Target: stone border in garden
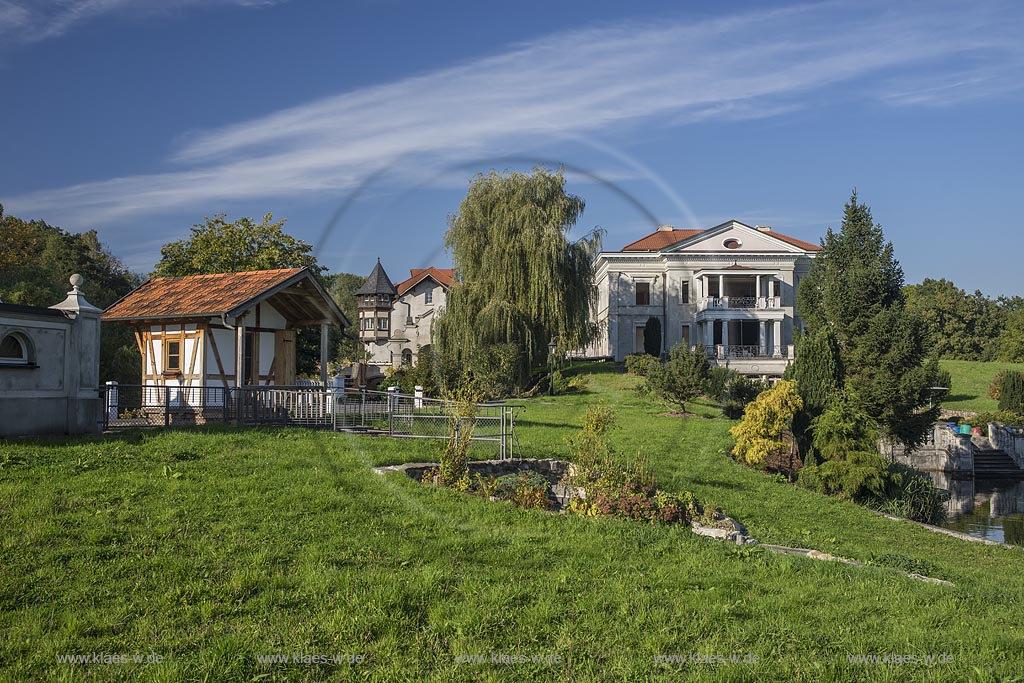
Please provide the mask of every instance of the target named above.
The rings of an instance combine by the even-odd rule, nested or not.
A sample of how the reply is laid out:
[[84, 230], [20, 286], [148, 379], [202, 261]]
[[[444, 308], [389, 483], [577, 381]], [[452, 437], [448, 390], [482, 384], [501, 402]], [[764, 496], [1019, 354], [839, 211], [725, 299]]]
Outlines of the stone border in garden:
[[[585, 497], [585, 490], [559, 484], [565, 477], [574, 474], [574, 468], [571, 462], [554, 459], [524, 459], [468, 461], [470, 475], [499, 477], [524, 471], [533, 471], [543, 476], [552, 484], [552, 495], [562, 508], [572, 497]], [[696, 520], [691, 521], [691, 530], [697, 535], [741, 545], [753, 545], [775, 553], [801, 556], [811, 559], [839, 562], [853, 566], [867, 566], [863, 562], [831, 555], [817, 550], [764, 544], [747, 535], [746, 527], [731, 517], [716, 512], [714, 520], [716, 526], [708, 526]], [[440, 463], [408, 463], [400, 465], [373, 467], [374, 474], [382, 475], [395, 472], [400, 472], [417, 481], [421, 481], [426, 473], [438, 469]], [[901, 572], [906, 577], [934, 584], [952, 586], [952, 582], [913, 573]], [[921, 524], [934, 530], [953, 535], [959, 535], [955, 532]], [[985, 540], [968, 537], [971, 541]], [[893, 519], [901, 518], [884, 515]]]

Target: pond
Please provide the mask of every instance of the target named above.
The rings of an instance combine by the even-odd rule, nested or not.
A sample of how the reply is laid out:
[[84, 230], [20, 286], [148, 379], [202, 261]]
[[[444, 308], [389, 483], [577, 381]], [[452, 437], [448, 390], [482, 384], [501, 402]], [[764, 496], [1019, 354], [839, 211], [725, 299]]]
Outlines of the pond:
[[944, 472], [929, 472], [936, 486], [949, 492], [950, 496], [946, 504], [947, 522], [942, 526], [976, 537], [1020, 546], [1024, 546], [1024, 479], [1016, 478], [972, 479], [957, 479]]

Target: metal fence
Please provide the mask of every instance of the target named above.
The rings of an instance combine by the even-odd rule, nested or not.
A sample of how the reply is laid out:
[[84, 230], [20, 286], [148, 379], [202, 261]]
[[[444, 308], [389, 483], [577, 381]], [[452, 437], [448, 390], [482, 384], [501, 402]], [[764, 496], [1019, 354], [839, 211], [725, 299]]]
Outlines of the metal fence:
[[227, 392], [224, 388], [208, 386], [188, 387], [141, 385], [119, 385], [115, 383], [109, 383], [101, 388], [103, 410], [101, 420], [104, 430], [123, 428], [192, 425], [224, 421], [226, 405], [228, 401]]
[[[235, 388], [119, 385], [111, 383], [101, 389], [105, 408], [101, 425], [106, 430], [125, 428], [205, 424], [213, 421], [254, 426], [294, 426], [383, 435], [401, 438], [449, 439], [455, 424], [456, 405], [448, 401], [398, 393], [335, 388], [316, 384], [289, 387], [271, 386], [254, 386]], [[515, 421], [517, 408], [499, 403], [476, 404], [472, 441], [496, 443], [500, 458], [510, 457], [516, 444]]]

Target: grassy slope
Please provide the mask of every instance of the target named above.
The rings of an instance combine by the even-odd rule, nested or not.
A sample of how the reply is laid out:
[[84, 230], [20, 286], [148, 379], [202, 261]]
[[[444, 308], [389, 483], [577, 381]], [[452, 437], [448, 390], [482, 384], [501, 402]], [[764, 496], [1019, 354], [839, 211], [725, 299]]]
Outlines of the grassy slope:
[[1024, 364], [947, 360], [942, 360], [941, 367], [950, 372], [952, 380], [952, 395], [943, 403], [945, 407], [956, 410], [993, 411], [998, 410], [998, 402], [988, 396], [990, 382], [997, 372], [1006, 369], [1024, 371]]
[[[1024, 556], [1021, 551], [969, 544], [876, 516], [851, 504], [816, 496], [732, 463], [726, 456], [728, 420], [658, 417], [663, 408], [630, 392], [634, 380], [596, 367], [592, 394], [527, 401], [519, 436], [528, 455], [564, 455], [563, 439], [592, 400], [613, 403], [622, 419], [614, 440], [623, 451], [649, 455], [664, 489], [692, 489], [742, 520], [763, 541], [803, 545], [862, 560], [895, 552], [932, 562], [931, 573], [956, 581], [955, 589], [919, 583], [891, 572], [741, 550], [679, 529], [549, 515], [421, 486], [400, 476], [372, 475], [370, 465], [428, 458], [436, 445], [290, 430], [169, 432], [59, 443], [3, 445], [0, 472], [0, 677], [16, 680], [35, 678], [247, 681], [256, 678], [410, 680], [647, 680], [651, 677], [746, 680], [956, 680], [1005, 678], [1024, 670]], [[56, 666], [56, 654], [160, 652], [169, 660], [156, 666]], [[368, 661], [358, 666], [260, 666], [255, 654], [292, 652], [364, 654]], [[847, 665], [847, 654], [953, 654], [956, 663], [940, 667]], [[654, 654], [757, 654], [761, 664], [669, 667], [653, 663]], [[456, 664], [454, 654], [561, 655], [560, 666]]]

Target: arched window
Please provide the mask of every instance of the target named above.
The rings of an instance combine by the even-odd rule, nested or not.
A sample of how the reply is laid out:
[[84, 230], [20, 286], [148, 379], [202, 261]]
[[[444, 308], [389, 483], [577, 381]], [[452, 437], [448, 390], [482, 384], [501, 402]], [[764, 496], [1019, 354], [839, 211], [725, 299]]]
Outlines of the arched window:
[[0, 365], [28, 365], [32, 363], [31, 354], [31, 347], [27, 338], [18, 333], [11, 333], [0, 339]]
[[402, 365], [412, 365], [413, 357], [411, 349], [404, 349], [402, 352]]

